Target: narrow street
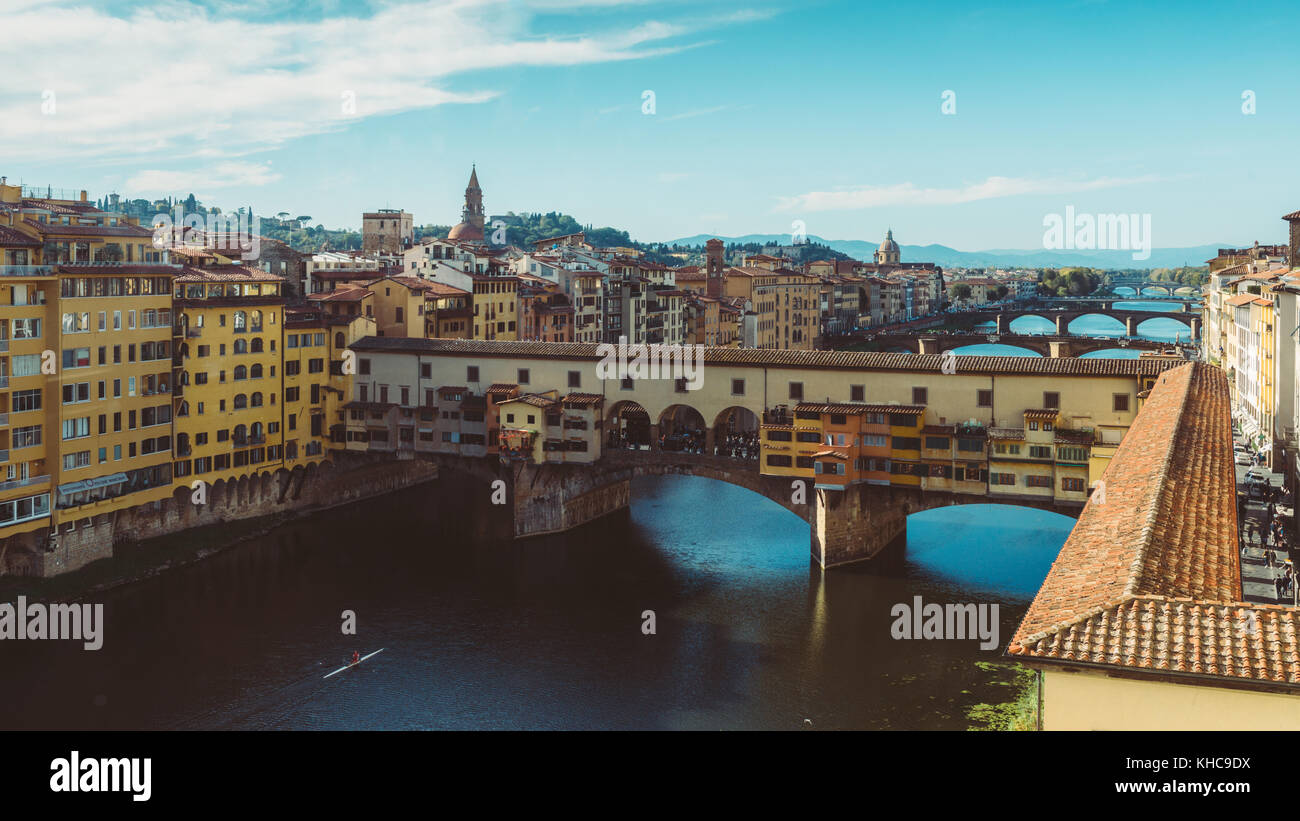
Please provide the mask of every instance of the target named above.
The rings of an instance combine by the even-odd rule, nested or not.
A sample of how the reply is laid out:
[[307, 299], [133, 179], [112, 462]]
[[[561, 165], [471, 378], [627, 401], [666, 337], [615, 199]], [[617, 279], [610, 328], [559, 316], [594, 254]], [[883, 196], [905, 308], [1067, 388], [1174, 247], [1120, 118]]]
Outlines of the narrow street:
[[[1295, 590], [1279, 597], [1274, 581], [1294, 558], [1290, 546], [1294, 541], [1292, 510], [1289, 497], [1283, 497], [1283, 475], [1262, 466], [1253, 467], [1239, 464], [1235, 466], [1238, 490], [1239, 509], [1244, 498], [1244, 511], [1239, 513], [1239, 530], [1242, 547], [1241, 559], [1242, 591], [1243, 600], [1248, 602], [1292, 604], [1296, 602]], [[1270, 516], [1269, 498], [1275, 498], [1274, 514], [1281, 514], [1286, 533], [1281, 545], [1268, 539]], [[1248, 482], [1246, 476], [1250, 470], [1262, 472], [1268, 485]], [[1271, 568], [1267, 560], [1267, 553], [1271, 548], [1275, 562]]]

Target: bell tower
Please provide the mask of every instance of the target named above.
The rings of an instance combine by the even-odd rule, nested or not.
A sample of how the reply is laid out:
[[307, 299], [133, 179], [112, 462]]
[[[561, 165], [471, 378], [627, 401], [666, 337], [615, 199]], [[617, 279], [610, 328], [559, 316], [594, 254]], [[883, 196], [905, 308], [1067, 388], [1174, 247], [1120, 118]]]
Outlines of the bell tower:
[[706, 242], [706, 271], [707, 275], [706, 286], [706, 295], [713, 298], [719, 298], [723, 296], [725, 291], [724, 258], [724, 244], [720, 239], [712, 238]]

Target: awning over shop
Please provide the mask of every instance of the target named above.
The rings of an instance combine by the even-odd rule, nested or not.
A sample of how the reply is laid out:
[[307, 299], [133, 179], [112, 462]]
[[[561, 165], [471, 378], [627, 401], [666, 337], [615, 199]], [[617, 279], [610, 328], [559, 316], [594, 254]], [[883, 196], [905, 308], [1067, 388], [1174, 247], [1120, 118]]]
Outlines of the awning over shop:
[[107, 486], [125, 483], [129, 479], [125, 473], [117, 473], [111, 475], [78, 481], [59, 485], [57, 489], [59, 494], [68, 495]]

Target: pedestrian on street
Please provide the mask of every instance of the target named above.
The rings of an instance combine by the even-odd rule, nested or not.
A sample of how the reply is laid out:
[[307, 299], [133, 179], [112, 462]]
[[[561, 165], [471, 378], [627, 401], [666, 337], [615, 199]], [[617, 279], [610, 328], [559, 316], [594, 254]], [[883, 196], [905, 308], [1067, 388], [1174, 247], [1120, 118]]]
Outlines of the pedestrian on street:
[[1274, 578], [1275, 592], [1275, 598], [1280, 601], [1282, 598], [1282, 578], [1279, 576]]

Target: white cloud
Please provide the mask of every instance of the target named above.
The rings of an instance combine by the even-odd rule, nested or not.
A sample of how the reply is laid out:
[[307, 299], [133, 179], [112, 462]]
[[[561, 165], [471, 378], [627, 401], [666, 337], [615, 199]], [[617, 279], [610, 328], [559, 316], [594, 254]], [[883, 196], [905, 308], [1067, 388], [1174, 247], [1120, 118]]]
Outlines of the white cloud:
[[124, 188], [144, 194], [166, 193], [180, 190], [194, 190], [240, 186], [260, 186], [278, 180], [281, 175], [271, 170], [268, 163], [238, 162], [223, 162], [210, 165], [205, 164], [193, 170], [143, 170], [126, 181]]
[[[491, 89], [460, 90], [448, 87], [449, 77], [469, 71], [527, 66], [566, 66], [650, 57], [673, 52], [692, 44], [666, 45], [663, 41], [693, 33], [694, 26], [653, 21], [601, 32], [530, 32], [531, 11], [504, 1], [387, 2], [369, 17], [333, 17], [301, 22], [233, 17], [185, 3], [168, 2], [115, 14], [98, 8], [0, 0], [9, 4], [0, 49], [4, 62], [23, 69], [0, 73], [0, 156], [10, 162], [65, 158], [148, 161], [159, 167], [197, 156], [230, 157], [280, 146], [295, 138], [344, 128], [357, 119], [453, 103], [482, 103], [498, 95]], [[345, 111], [345, 91], [355, 96], [355, 113]]]
[[1077, 180], [1054, 178], [1034, 179], [1030, 178], [990, 177], [982, 182], [951, 188], [922, 188], [910, 183], [881, 186], [864, 186], [828, 191], [816, 191], [788, 197], [781, 197], [775, 210], [808, 212], [817, 211], [852, 210], [883, 206], [912, 205], [951, 205], [998, 198], [1026, 195], [1051, 195], [1104, 189], [1160, 181], [1157, 177], [1148, 175], [1128, 178], [1103, 177], [1090, 180]]

